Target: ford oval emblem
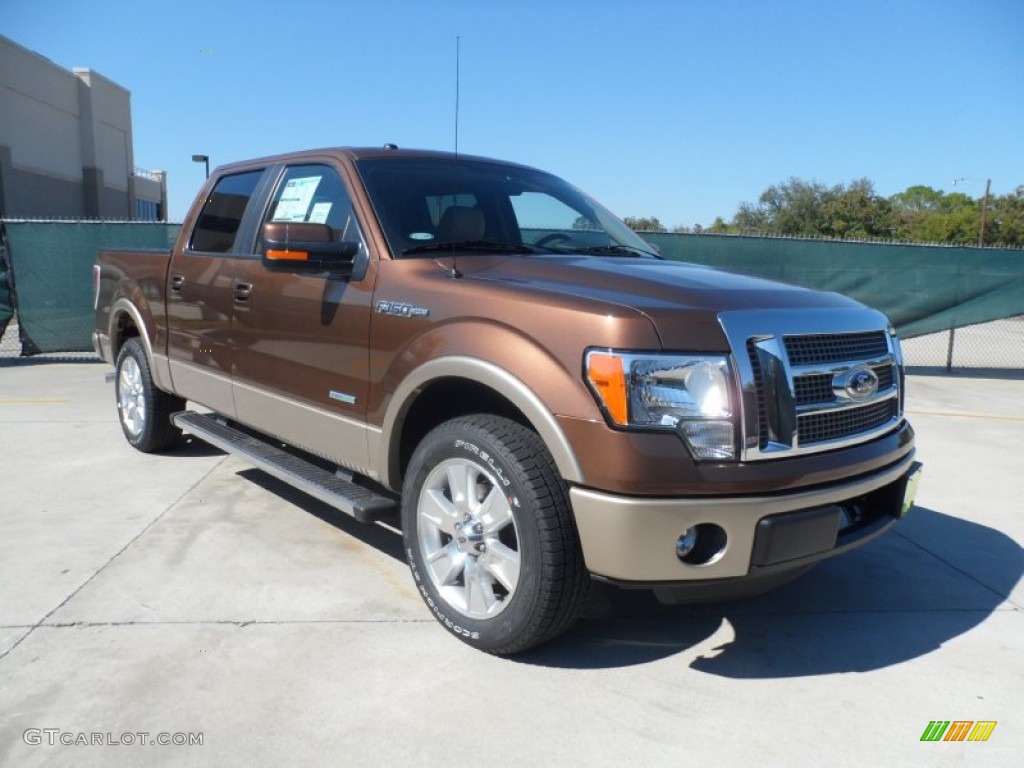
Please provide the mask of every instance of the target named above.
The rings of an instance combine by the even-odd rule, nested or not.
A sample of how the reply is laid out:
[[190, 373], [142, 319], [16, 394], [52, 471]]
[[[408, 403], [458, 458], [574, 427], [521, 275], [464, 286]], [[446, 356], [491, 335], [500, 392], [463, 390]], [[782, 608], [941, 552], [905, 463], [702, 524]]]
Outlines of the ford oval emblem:
[[862, 401], [868, 399], [877, 392], [879, 384], [879, 378], [871, 368], [864, 366], [853, 369], [848, 374], [845, 389], [847, 395], [853, 400]]

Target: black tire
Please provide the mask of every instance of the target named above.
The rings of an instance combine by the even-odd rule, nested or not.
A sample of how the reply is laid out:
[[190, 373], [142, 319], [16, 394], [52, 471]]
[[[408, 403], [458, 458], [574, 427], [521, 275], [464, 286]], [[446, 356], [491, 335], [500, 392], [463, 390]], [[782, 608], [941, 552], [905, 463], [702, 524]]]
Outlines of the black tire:
[[126, 438], [133, 447], [144, 453], [156, 452], [169, 447], [178, 441], [182, 433], [170, 420], [170, 414], [185, 409], [185, 401], [181, 398], [158, 389], [154, 384], [144, 345], [139, 337], [132, 337], [122, 346], [116, 364], [115, 390], [119, 421]]
[[416, 448], [407, 471], [402, 504], [402, 525], [406, 554], [419, 592], [437, 620], [461, 640], [482, 651], [502, 655], [519, 652], [552, 639], [573, 625], [585, 601], [589, 581], [565, 484], [540, 437], [516, 422], [496, 416], [480, 414], [453, 419], [432, 430]]

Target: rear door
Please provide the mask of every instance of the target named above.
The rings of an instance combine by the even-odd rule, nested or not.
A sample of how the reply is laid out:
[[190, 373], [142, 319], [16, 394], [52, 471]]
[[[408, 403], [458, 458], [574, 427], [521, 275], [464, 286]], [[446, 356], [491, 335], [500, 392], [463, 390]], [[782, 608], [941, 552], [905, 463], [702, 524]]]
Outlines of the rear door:
[[[302, 268], [269, 270], [257, 254], [239, 261], [232, 315], [234, 347], [233, 390], [238, 420], [290, 443], [361, 472], [367, 469], [366, 403], [368, 388], [369, 333], [375, 261], [371, 259], [341, 168], [326, 160], [289, 164], [277, 179], [263, 222], [327, 223], [335, 241], [358, 242], [359, 251], [351, 277], [326, 272], [310, 273]], [[257, 252], [263, 246], [257, 236]]]
[[174, 253], [168, 274], [167, 295], [168, 351], [171, 376], [176, 393], [233, 418], [235, 411], [231, 387], [232, 356], [231, 321], [236, 270], [244, 249], [252, 249], [252, 236], [246, 238], [243, 225], [248, 210], [266, 174], [265, 168], [226, 175], [219, 179], [202, 207], [184, 251]]

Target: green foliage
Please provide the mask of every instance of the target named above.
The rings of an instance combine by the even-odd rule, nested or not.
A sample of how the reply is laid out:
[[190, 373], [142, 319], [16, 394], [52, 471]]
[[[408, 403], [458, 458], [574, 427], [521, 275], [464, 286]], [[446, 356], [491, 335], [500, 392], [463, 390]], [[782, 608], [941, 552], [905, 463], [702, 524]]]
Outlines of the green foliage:
[[848, 185], [841, 184], [830, 188], [817, 182], [809, 182], [793, 177], [787, 181], [770, 187], [760, 196], [758, 204], [743, 203], [729, 225], [716, 222], [720, 231], [724, 225], [726, 231], [762, 232], [793, 236], [845, 238], [890, 238], [894, 235], [893, 207], [891, 202], [875, 193], [872, 183], [866, 179], [855, 180]]
[[636, 232], [666, 232], [667, 228], [661, 223], [657, 217], [632, 217], [626, 216], [623, 220], [626, 225]]
[[723, 234], [729, 232], [729, 225], [723, 220], [721, 216], [718, 216], [714, 221], [707, 231], [714, 234]]
[[1018, 187], [1016, 194], [997, 197], [990, 201], [989, 206], [985, 243], [997, 243], [1010, 246], [1024, 247], [1024, 187]]
[[979, 235], [981, 208], [980, 203], [961, 193], [946, 193], [924, 186], [915, 186], [892, 197], [900, 239], [919, 242], [936, 242], [965, 245], [977, 244]]
[[[792, 178], [771, 186], [761, 194], [756, 204], [743, 202], [729, 222], [718, 216], [710, 227], [678, 228], [674, 230], [715, 233], [748, 233], [844, 239], [879, 239], [966, 245], [977, 245], [981, 227], [983, 202], [960, 192], [949, 193], [919, 185], [887, 198], [877, 194], [871, 181], [865, 178], [829, 187], [817, 182]], [[1024, 246], [1024, 189], [1022, 185], [1014, 194], [989, 198], [986, 209], [984, 245]], [[657, 219], [627, 219], [627, 223], [655, 224], [658, 231], [664, 231]]]

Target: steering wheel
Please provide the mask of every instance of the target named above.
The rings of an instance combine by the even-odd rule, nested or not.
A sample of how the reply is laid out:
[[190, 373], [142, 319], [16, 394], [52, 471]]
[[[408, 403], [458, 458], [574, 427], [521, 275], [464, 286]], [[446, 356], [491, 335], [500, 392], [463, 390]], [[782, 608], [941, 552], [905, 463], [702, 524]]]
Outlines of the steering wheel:
[[545, 236], [536, 241], [534, 245], [541, 247], [557, 242], [564, 241], [570, 241], [572, 240], [571, 236], [560, 232], [556, 232]]

